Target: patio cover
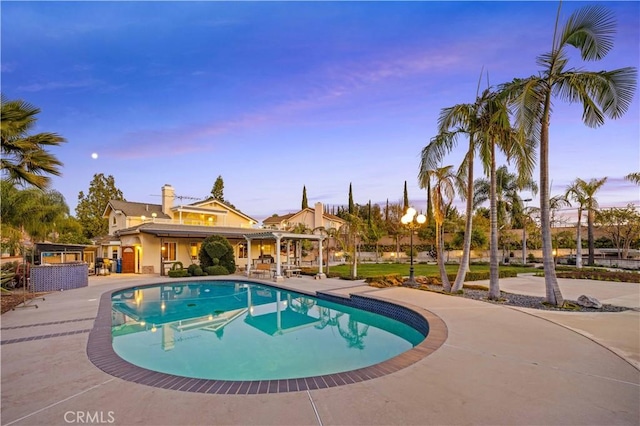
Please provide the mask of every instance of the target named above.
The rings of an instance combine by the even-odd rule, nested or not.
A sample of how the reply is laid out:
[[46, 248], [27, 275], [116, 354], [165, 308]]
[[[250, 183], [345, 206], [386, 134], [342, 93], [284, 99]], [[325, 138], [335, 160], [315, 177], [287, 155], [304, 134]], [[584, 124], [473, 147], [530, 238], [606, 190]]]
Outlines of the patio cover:
[[[319, 254], [318, 258], [319, 270], [317, 277], [321, 278], [325, 277], [323, 273], [323, 265], [322, 242], [325, 237], [320, 235], [310, 234], [304, 234], [294, 233], [276, 230], [267, 231], [263, 230], [259, 232], [246, 233], [244, 236], [247, 241], [248, 251], [246, 252], [251, 253], [251, 240], [263, 240], [276, 239], [276, 272], [275, 281], [283, 281], [282, 268], [280, 256], [280, 242], [284, 240], [288, 242], [298, 240], [314, 240], [319, 242]], [[247, 273], [250, 273], [252, 263], [252, 259], [249, 259], [247, 266]]]

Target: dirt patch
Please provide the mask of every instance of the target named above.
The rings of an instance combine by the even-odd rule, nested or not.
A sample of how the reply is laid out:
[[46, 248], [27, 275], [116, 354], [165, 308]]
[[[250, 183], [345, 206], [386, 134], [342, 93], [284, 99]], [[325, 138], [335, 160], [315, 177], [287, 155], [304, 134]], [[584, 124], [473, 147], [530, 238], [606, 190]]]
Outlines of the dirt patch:
[[0, 295], [1, 309], [1, 315], [13, 309], [24, 302], [37, 297], [41, 297], [48, 293], [32, 293], [28, 292], [24, 293], [19, 290], [15, 290], [10, 293], [6, 293], [2, 292]]

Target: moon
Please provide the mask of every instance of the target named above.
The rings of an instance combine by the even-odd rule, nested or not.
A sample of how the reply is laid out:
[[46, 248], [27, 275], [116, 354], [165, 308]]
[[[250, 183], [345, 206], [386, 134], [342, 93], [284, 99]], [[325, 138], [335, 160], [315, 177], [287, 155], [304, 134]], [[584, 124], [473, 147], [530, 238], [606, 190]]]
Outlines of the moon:
[[94, 152], [94, 153], [91, 154], [91, 158], [93, 159], [97, 159], [98, 158], [98, 154]]

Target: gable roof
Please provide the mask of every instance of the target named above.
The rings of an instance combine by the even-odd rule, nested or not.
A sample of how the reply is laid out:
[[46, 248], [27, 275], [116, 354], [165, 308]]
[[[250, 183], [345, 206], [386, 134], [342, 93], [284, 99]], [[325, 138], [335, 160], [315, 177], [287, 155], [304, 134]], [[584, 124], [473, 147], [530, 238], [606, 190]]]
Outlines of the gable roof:
[[239, 210], [211, 197], [207, 199], [199, 201], [186, 205], [180, 205], [172, 207], [171, 211], [177, 211], [181, 210], [185, 211], [191, 209], [195, 211], [203, 212], [211, 209], [207, 207], [202, 207], [211, 204], [217, 204], [228, 212], [232, 212], [240, 216], [246, 220], [251, 221], [257, 224], [258, 222], [257, 220], [245, 214]]
[[131, 202], [120, 200], [110, 200], [105, 209], [102, 217], [108, 217], [110, 210], [116, 211], [120, 211], [125, 215], [129, 217], [139, 217], [144, 216], [151, 217], [152, 213], [156, 213], [156, 218], [170, 219], [170, 216], [166, 215], [162, 210], [162, 206], [157, 204], [142, 203], [136, 202]]
[[268, 218], [263, 220], [263, 224], [278, 224], [289, 219], [290, 218], [294, 216], [293, 212], [282, 216], [274, 215]]
[[[292, 218], [296, 216], [299, 216], [305, 213], [315, 214], [315, 210], [309, 207], [299, 211], [295, 213], [289, 213], [285, 215], [279, 216], [275, 215], [270, 217], [263, 220], [263, 225], [279, 224]], [[322, 218], [337, 222], [345, 223], [344, 219], [332, 214], [324, 212]]]

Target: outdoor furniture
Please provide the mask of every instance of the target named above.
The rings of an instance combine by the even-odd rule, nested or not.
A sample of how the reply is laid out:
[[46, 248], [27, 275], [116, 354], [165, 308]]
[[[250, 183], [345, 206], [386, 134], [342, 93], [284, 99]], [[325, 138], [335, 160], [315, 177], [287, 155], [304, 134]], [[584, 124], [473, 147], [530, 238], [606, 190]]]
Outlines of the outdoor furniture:
[[267, 277], [268, 278], [271, 271], [271, 265], [268, 263], [259, 263], [255, 265], [254, 269], [250, 269], [250, 276], [254, 275], [255, 276]]
[[298, 277], [298, 279], [301, 275], [301, 269], [295, 268], [284, 269], [285, 276], [288, 278], [290, 278], [293, 276]]

